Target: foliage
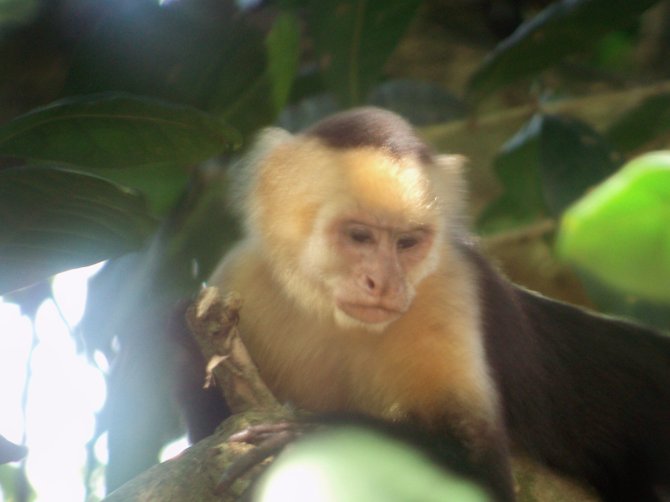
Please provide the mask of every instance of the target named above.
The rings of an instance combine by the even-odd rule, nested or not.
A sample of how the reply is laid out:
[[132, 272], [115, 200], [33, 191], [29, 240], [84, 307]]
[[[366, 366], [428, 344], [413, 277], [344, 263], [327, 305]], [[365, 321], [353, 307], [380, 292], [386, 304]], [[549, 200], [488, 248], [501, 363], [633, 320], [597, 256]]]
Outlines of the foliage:
[[418, 0], [410, 0], [403, 2], [368, 2], [357, 0], [313, 0], [310, 4], [309, 22], [315, 39], [315, 45], [318, 51], [325, 85], [336, 94], [344, 105], [353, 105], [361, 102], [378, 80], [384, 64], [406, 30], [420, 3]]
[[273, 501], [288, 500], [331, 500], [335, 502], [344, 502], [354, 500], [397, 502], [412, 500], [432, 501], [455, 500], [463, 502], [485, 502], [491, 500], [487, 493], [466, 477], [452, 472], [447, 473], [417, 451], [399, 441], [365, 429], [350, 427], [321, 433], [297, 444], [283, 455], [272, 465], [259, 488], [259, 497], [263, 500]]
[[557, 249], [565, 256], [605, 282], [628, 292], [662, 302], [670, 303], [670, 241], [670, 151], [651, 153], [634, 159], [615, 174], [600, 184], [565, 212]]
[[569, 204], [581, 196], [594, 184], [613, 172], [618, 166], [620, 161], [611, 148], [601, 136], [586, 124], [571, 118], [545, 114], [535, 116], [512, 138], [504, 145], [495, 160], [494, 168], [505, 189], [503, 196], [486, 209], [480, 220], [481, 230], [500, 230], [509, 225], [514, 226], [524, 221], [529, 222], [541, 217], [558, 217]]
[[155, 227], [138, 193], [98, 177], [51, 167], [41, 166], [22, 169], [13, 168], [0, 171], [0, 211], [3, 216], [3, 231], [0, 241], [2, 260], [0, 264], [0, 292], [7, 292], [30, 284], [64, 269], [75, 268], [118, 256], [138, 248]]
[[469, 90], [472, 96], [481, 96], [560, 62], [567, 56], [597, 43], [604, 35], [631, 25], [631, 21], [657, 2], [657, 0], [645, 0], [634, 2], [623, 0], [582, 0], [555, 2], [523, 25], [514, 33], [496, 47], [473, 76], [470, 82]]
[[24, 159], [41, 165], [0, 170], [0, 206], [3, 217], [3, 234], [0, 238], [0, 293], [27, 286], [54, 273], [115, 257], [140, 248], [155, 228], [149, 209], [139, 193], [82, 171], [63, 170], [58, 163], [94, 172], [95, 168], [141, 168], [170, 163], [187, 164], [204, 160], [239, 142], [237, 134], [215, 118], [197, 110], [144, 98], [110, 94], [68, 99], [31, 112], [15, 119], [0, 129], [0, 154]]
[[[449, 148], [489, 162], [498, 183], [498, 197], [479, 216], [479, 229], [488, 234], [523, 230], [528, 225], [545, 219], [566, 224], [561, 246], [566, 257], [582, 265], [592, 235], [601, 235], [596, 259], [604, 268], [595, 275], [611, 277], [621, 292], [587, 278], [593, 302], [620, 312], [630, 294], [661, 302], [659, 324], [668, 328], [667, 262], [651, 260], [657, 239], [666, 239], [667, 203], [632, 205], [631, 201], [668, 184], [650, 180], [654, 171], [643, 157], [579, 202], [595, 186], [612, 176], [630, 155], [651, 149], [663, 150], [670, 146], [670, 87], [661, 68], [648, 63], [645, 78], [659, 82], [649, 88], [610, 69], [634, 65], [635, 45], [649, 42], [641, 28], [645, 11], [657, 1], [565, 0], [554, 2], [538, 13], [523, 10], [520, 2], [509, 2], [522, 22], [510, 36], [498, 42], [487, 27], [499, 21], [492, 13], [475, 13], [461, 23], [462, 9], [437, 0], [374, 2], [363, 0], [279, 0], [245, 11], [232, 1], [184, 0], [162, 3], [152, 0], [46, 0], [18, 10], [19, 2], [0, 3], [0, 55], [7, 65], [0, 83], [0, 211], [0, 294], [33, 284], [60, 271], [106, 259], [110, 261], [92, 284], [91, 297], [82, 328], [90, 350], [102, 350], [111, 360], [118, 355], [110, 343], [116, 335], [134, 373], [112, 381], [105, 428], [110, 428], [110, 486], [120, 482], [153, 462], [160, 445], [178, 429], [168, 401], [171, 373], [162, 362], [168, 356], [161, 324], [176, 300], [193, 292], [208, 275], [221, 252], [237, 236], [237, 228], [221, 197], [231, 153], [262, 127], [278, 122], [296, 129], [340, 107], [380, 102], [420, 124], [452, 121], [446, 140]], [[462, 79], [448, 61], [461, 50], [478, 63]], [[439, 73], [416, 68], [434, 45]], [[484, 125], [494, 122], [509, 124], [503, 136], [486, 135]], [[606, 99], [606, 111], [592, 112], [583, 96]], [[611, 221], [624, 210], [631, 215], [627, 233]], [[448, 39], [432, 40], [444, 28], [458, 41], [447, 55]], [[628, 191], [615, 193], [611, 186], [624, 180]], [[669, 51], [666, 40], [653, 40], [660, 52]], [[426, 75], [445, 74], [446, 79], [419, 80]], [[135, 419], [139, 403], [144, 403], [142, 420]], [[452, 89], [451, 81], [461, 79], [468, 84]], [[644, 271], [626, 266], [636, 260]], [[649, 322], [644, 309], [635, 312]]]

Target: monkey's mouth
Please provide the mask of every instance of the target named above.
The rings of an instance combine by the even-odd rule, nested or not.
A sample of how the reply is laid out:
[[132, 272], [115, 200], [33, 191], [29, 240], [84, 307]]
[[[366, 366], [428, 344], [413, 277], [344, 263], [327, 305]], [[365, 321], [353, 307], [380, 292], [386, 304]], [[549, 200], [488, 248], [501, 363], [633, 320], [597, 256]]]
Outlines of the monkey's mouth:
[[403, 312], [397, 309], [393, 309], [378, 305], [365, 305], [349, 303], [341, 303], [337, 306], [347, 315], [363, 323], [385, 323], [396, 319], [401, 316]]

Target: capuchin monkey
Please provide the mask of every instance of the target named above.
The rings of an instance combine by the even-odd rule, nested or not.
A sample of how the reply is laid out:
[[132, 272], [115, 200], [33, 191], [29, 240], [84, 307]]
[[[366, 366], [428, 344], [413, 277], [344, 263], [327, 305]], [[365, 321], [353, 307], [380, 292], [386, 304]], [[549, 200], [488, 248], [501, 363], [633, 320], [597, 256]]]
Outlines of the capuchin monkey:
[[461, 157], [435, 154], [400, 116], [380, 109], [362, 108], [333, 115], [296, 136], [275, 128], [265, 131], [239, 168], [236, 197], [247, 235], [224, 259], [208, 282], [225, 292], [236, 291], [243, 297], [239, 331], [265, 382], [279, 399], [315, 413], [355, 413], [410, 427], [436, 438], [455, 438], [466, 448], [471, 462], [484, 472], [498, 500], [514, 501], [509, 454], [521, 453], [592, 486], [605, 501], [662, 501], [670, 492], [670, 339], [646, 328], [591, 314], [510, 284], [481, 256], [464, 226]]

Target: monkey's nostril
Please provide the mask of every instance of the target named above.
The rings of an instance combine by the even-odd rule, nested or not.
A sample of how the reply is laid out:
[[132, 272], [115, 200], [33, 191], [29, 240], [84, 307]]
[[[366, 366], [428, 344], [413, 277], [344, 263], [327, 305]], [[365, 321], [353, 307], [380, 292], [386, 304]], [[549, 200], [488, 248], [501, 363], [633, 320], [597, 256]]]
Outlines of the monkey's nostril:
[[366, 284], [368, 288], [368, 289], [373, 290], [375, 289], [376, 285], [374, 281], [370, 277], [366, 277]]

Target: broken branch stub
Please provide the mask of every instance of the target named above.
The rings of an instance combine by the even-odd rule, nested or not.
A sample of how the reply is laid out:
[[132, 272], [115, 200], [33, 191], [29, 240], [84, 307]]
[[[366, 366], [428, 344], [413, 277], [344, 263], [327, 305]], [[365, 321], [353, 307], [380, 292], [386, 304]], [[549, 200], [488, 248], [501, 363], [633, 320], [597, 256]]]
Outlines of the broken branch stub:
[[242, 301], [239, 294], [231, 292], [224, 299], [216, 287], [207, 287], [202, 290], [193, 305], [190, 306], [186, 314], [189, 327], [197, 342], [207, 362], [207, 375], [205, 386], [216, 384], [221, 388], [224, 397], [234, 414], [250, 410], [278, 410], [282, 408], [263, 381], [240, 337], [238, 326], [239, 312], [242, 307]]

